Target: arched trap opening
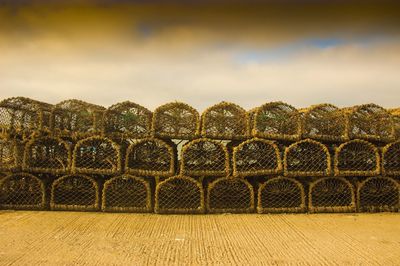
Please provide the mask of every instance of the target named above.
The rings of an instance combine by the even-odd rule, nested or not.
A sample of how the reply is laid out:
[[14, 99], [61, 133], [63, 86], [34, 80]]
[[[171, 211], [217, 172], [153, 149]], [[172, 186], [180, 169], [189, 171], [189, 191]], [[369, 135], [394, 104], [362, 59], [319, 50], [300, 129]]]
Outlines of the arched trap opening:
[[364, 212], [394, 211], [398, 211], [400, 206], [400, 190], [399, 185], [394, 179], [386, 177], [370, 177], [361, 183], [358, 188], [358, 207], [359, 211]]
[[393, 143], [389, 144], [383, 148], [382, 159], [382, 175], [400, 176], [400, 141], [398, 141]]

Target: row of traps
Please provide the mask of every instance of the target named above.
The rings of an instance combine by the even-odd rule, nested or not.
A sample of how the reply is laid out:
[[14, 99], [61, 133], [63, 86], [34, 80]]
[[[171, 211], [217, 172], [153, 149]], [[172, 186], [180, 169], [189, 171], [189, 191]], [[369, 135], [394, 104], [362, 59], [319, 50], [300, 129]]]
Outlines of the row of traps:
[[24, 173], [14, 173], [0, 179], [0, 208], [5, 209], [63, 210], [72, 211], [143, 212], [168, 213], [249, 213], [253, 212], [264, 213], [328, 212], [364, 212], [387, 211], [397, 212], [400, 208], [400, 182], [397, 178], [385, 177], [349, 178], [340, 177], [306, 178], [273, 177], [269, 178], [254, 178], [250, 179], [226, 177], [220, 178], [206, 178], [196, 179], [185, 176], [175, 176], [163, 179], [158, 178], [140, 177], [125, 174], [104, 180], [95, 176], [79, 175], [67, 175], [56, 178], [52, 178]]

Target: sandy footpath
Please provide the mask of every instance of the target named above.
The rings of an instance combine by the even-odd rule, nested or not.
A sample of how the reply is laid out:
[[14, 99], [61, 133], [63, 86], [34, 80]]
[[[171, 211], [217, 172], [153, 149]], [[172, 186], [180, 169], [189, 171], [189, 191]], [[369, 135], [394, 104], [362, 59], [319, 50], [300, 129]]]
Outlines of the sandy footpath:
[[326, 214], [266, 215], [251, 214], [235, 215], [175, 215], [51, 212], [7, 211], [0, 211], [0, 265], [52, 265], [56, 264], [67, 265], [123, 265], [170, 264], [174, 265], [247, 264], [255, 265], [264, 264], [278, 265], [285, 264], [309, 264], [320, 265], [324, 264], [391, 265], [400, 265], [400, 213], [370, 214]]

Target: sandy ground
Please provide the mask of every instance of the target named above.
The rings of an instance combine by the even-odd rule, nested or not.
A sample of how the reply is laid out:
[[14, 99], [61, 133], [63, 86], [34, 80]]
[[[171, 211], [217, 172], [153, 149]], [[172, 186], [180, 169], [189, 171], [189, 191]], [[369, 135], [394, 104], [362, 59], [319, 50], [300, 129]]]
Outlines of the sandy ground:
[[0, 265], [77, 265], [121, 265], [170, 264], [177, 265], [244, 264], [249, 265], [270, 264], [274, 265], [289, 264], [315, 264], [400, 265], [400, 213], [370, 214], [326, 214], [266, 215], [251, 214], [237, 215], [170, 215], [56, 212], [0, 211]]

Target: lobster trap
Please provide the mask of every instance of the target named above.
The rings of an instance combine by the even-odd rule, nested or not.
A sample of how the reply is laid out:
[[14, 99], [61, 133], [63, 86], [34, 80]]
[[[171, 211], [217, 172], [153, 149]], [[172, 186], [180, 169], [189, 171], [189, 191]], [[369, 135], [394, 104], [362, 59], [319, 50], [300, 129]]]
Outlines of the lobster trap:
[[195, 176], [225, 176], [229, 175], [229, 158], [227, 148], [221, 143], [214, 140], [206, 139], [198, 139], [187, 143], [183, 146], [181, 154], [181, 161], [180, 170], [182, 175]]
[[296, 180], [292, 178], [282, 177], [277, 177], [269, 180], [264, 183], [259, 187], [258, 192], [258, 200], [257, 209], [259, 213], [294, 213], [305, 212], [306, 209], [304, 189], [302, 184]]
[[284, 156], [284, 176], [328, 176], [331, 171], [331, 159], [330, 154], [326, 146], [319, 142], [310, 139], [307, 139], [294, 143], [285, 149]]
[[129, 175], [121, 175], [123, 176], [118, 176], [106, 181], [104, 184], [102, 195], [102, 211], [121, 212], [150, 212], [152, 209], [151, 193], [151, 189], [149, 181], [135, 176]]
[[203, 213], [205, 208], [204, 203], [204, 191], [201, 183], [192, 178], [184, 176], [175, 176], [167, 179], [161, 182], [156, 185], [155, 200], [155, 213]]
[[385, 109], [375, 104], [363, 104], [365, 105], [356, 106], [350, 109], [348, 116], [349, 118], [349, 130], [348, 134], [351, 139], [361, 139], [373, 141], [378, 141], [389, 142], [394, 139], [394, 127], [392, 117], [390, 113]]
[[399, 141], [389, 144], [383, 148], [382, 157], [382, 175], [399, 176], [400, 176], [400, 141]]
[[394, 136], [395, 140], [400, 140], [400, 108], [395, 108], [397, 109], [393, 109], [389, 110], [392, 116], [392, 118], [394, 129]]
[[282, 165], [280, 153], [278, 146], [274, 142], [262, 139], [257, 138], [253, 138], [244, 142], [237, 146], [233, 150], [233, 175], [239, 177], [253, 176], [257, 176], [271, 174], [276, 174], [282, 171]]
[[368, 176], [375, 175], [380, 173], [380, 158], [378, 149], [372, 144], [366, 141], [362, 140], [352, 140], [342, 144], [337, 148], [335, 152], [334, 165], [334, 171], [336, 176]]
[[143, 139], [133, 143], [128, 147], [126, 157], [125, 166], [125, 170], [127, 173], [134, 174], [142, 176], [159, 176], [163, 177], [168, 176], [173, 176], [175, 172], [175, 153], [173, 147], [165, 142], [161, 140], [153, 138], [148, 139]]
[[24, 173], [19, 173], [17, 174], [12, 174], [0, 179], [0, 208], [9, 209], [45, 209], [46, 205], [45, 188], [44, 184], [41, 180], [34, 176], [30, 174]]
[[300, 139], [301, 133], [300, 114], [297, 109], [292, 106], [282, 102], [270, 102], [272, 103], [267, 103], [257, 108], [254, 115], [254, 125], [252, 131], [252, 135], [256, 137], [291, 141]]
[[59, 174], [63, 174], [67, 173], [70, 169], [71, 155], [71, 149], [70, 144], [64, 141], [59, 138], [53, 137], [36, 137], [38, 138], [33, 138], [25, 145], [23, 165], [23, 169], [26, 171], [46, 173]]
[[3, 138], [5, 139], [0, 139], [0, 171], [10, 171], [18, 169], [21, 165], [22, 161], [21, 157], [22, 151], [22, 146], [19, 142], [18, 140], [13, 139], [9, 139]]
[[308, 210], [311, 212], [355, 212], [356, 209], [355, 196], [354, 190], [352, 185], [349, 181], [342, 177], [325, 177], [317, 180], [311, 183], [309, 189], [309, 203]]
[[394, 179], [386, 177], [370, 177], [363, 181], [358, 187], [358, 210], [361, 212], [369, 212], [392, 211], [398, 211], [400, 208], [400, 186]]
[[121, 154], [119, 145], [107, 138], [102, 137], [98, 136], [94, 136], [78, 141], [74, 149], [73, 156], [72, 169], [73, 173], [105, 174], [113, 174], [121, 172]]
[[249, 122], [247, 113], [244, 109], [237, 105], [232, 103], [224, 102], [220, 103], [212, 106], [205, 110], [202, 115], [202, 127], [201, 132], [203, 137], [217, 139], [233, 140], [246, 138], [249, 134]]
[[238, 178], [228, 178], [224, 177], [216, 180], [208, 185], [207, 190], [207, 210], [211, 213], [246, 213], [254, 211], [254, 195], [253, 186], [249, 182], [244, 179]]
[[177, 139], [194, 139], [198, 137], [200, 133], [200, 119], [198, 111], [192, 107], [184, 103], [178, 102], [173, 102], [161, 106], [157, 108], [154, 112], [152, 123], [152, 132], [154, 136], [162, 138]]
[[51, 189], [51, 197], [50, 206], [52, 210], [62, 210], [85, 211], [89, 211], [98, 210], [99, 206], [99, 190], [97, 182], [92, 178], [88, 176], [80, 175], [69, 175], [56, 179], [53, 183]]
[[76, 139], [95, 135], [101, 132], [102, 118], [105, 108], [97, 105], [78, 100], [72, 99], [63, 101], [55, 105], [52, 111], [51, 118], [51, 124], [52, 132], [57, 136]]
[[302, 113], [302, 133], [303, 137], [326, 141], [344, 141], [348, 139], [347, 132], [347, 117], [344, 111], [341, 110], [335, 106], [330, 104], [319, 104], [306, 109]]

